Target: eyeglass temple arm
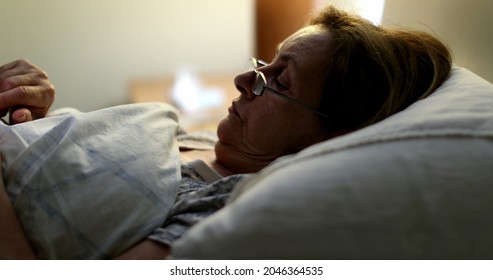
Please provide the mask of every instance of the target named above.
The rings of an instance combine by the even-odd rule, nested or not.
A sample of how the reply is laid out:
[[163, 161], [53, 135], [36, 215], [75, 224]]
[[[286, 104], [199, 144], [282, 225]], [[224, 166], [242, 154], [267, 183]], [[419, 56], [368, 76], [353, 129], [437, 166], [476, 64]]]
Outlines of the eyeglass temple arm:
[[287, 100], [295, 103], [314, 113], [315, 113], [325, 118], [329, 118], [328, 116], [309, 106], [302, 103], [301, 102], [286, 95], [282, 94], [271, 88], [266, 86], [264, 86], [265, 89], [270, 91], [277, 95], [278, 96], [283, 98]]
[[[265, 86], [264, 87], [264, 88], [287, 100], [295, 103], [304, 108], [325, 118], [329, 118], [328, 116], [311, 107], [304, 104], [299, 101], [281, 93], [269, 87]], [[257, 67], [262, 66], [266, 66], [269, 64], [268, 63], [262, 60], [253, 58], [252, 59]], [[254, 70], [257, 74], [256, 68], [255, 66]]]

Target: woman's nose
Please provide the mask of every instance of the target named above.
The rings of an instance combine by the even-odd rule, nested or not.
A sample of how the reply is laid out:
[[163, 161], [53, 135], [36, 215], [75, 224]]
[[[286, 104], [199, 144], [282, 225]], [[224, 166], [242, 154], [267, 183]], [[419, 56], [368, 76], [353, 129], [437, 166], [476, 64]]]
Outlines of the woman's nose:
[[253, 71], [248, 71], [243, 73], [236, 76], [234, 80], [234, 83], [237, 89], [240, 93], [242, 97], [249, 99], [253, 99], [255, 96], [252, 91], [253, 85], [255, 81], [255, 72]]

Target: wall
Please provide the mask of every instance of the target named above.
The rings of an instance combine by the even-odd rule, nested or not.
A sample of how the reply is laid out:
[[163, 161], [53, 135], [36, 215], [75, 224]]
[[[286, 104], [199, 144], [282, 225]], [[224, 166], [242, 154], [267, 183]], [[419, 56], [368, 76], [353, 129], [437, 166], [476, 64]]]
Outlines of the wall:
[[257, 45], [255, 54], [257, 58], [270, 62], [275, 57], [277, 46], [288, 37], [306, 24], [310, 14], [313, 10], [314, 5], [313, 0], [282, 0], [282, 2], [278, 0], [256, 0], [256, 6], [255, 10], [256, 20], [256, 41]]
[[269, 61], [274, 58], [276, 49], [279, 43], [295, 32], [306, 24], [313, 13], [322, 8], [327, 4], [331, 4], [345, 10], [358, 13], [374, 22], [379, 23], [382, 16], [385, 0], [287, 0], [256, 0], [255, 12], [256, 20], [256, 41], [257, 45], [255, 54], [258, 58]]
[[[135, 77], [170, 75], [187, 64], [201, 72], [234, 73], [245, 69], [249, 57], [254, 54], [255, 32], [255, 0], [245, 0], [99, 0], [1, 0], [0, 19], [0, 65], [18, 58], [27, 58], [47, 71], [57, 88], [57, 95], [54, 107], [74, 106], [86, 111], [127, 102], [127, 87], [129, 80]], [[386, 0], [383, 24], [409, 26], [433, 31], [445, 40], [454, 52], [456, 63], [472, 70], [487, 79], [493, 81], [493, 8], [493, 0]], [[311, 0], [320, 6], [326, 3], [333, 3], [346, 8], [367, 0], [350, 1], [338, 0]]]
[[[385, 0], [315, 0], [315, 8], [319, 9], [327, 4], [333, 5], [341, 9], [352, 13], [356, 13], [369, 20], [377, 24], [380, 24], [384, 8]], [[388, 0], [386, 1], [392, 1]]]
[[253, 27], [254, 2], [250, 0], [142, 0], [138, 1], [128, 0], [1, 0], [0, 21], [0, 65], [18, 58], [26, 58], [48, 72], [57, 89], [56, 101], [53, 107], [74, 106], [86, 111], [127, 102], [128, 95], [127, 88], [129, 80], [135, 77], [171, 75], [183, 67], [190, 67], [199, 72], [210, 73], [229, 73], [244, 70], [253, 51], [254, 32]]
[[407, 26], [433, 32], [444, 40], [452, 50], [454, 54], [455, 63], [467, 68], [493, 83], [493, 1], [487, 0], [387, 0], [385, 6], [383, 25], [394, 25]]
[[493, 83], [493, 0], [487, 0], [377, 0], [315, 0], [319, 7], [329, 3], [343, 9], [361, 13], [368, 13], [368, 18], [378, 23], [378, 19], [371, 19], [380, 13], [379, 9], [371, 10], [384, 4], [383, 17], [380, 23], [386, 26], [397, 26], [424, 30], [435, 34], [445, 42], [453, 52], [455, 64], [465, 67]]

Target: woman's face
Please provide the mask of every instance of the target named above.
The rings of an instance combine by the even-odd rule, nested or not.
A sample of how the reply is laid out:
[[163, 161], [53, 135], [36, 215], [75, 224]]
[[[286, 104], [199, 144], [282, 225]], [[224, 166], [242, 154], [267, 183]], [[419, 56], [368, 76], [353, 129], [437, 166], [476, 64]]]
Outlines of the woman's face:
[[[219, 140], [215, 148], [217, 161], [232, 171], [238, 173], [255, 172], [261, 169], [278, 157], [296, 152], [306, 147], [324, 140], [330, 137], [323, 124], [320, 116], [267, 90], [260, 96], [253, 95], [252, 88], [256, 75], [252, 70], [241, 74], [236, 77], [234, 82], [241, 95], [235, 100], [229, 110], [229, 115], [221, 121], [218, 127], [218, 136]], [[268, 65], [257, 69], [264, 73], [267, 81], [267, 86], [293, 98], [313, 108], [317, 108], [321, 102], [326, 65], [325, 55], [329, 43], [330, 33], [319, 26], [309, 26], [298, 31], [283, 42], [279, 47], [274, 61]]]

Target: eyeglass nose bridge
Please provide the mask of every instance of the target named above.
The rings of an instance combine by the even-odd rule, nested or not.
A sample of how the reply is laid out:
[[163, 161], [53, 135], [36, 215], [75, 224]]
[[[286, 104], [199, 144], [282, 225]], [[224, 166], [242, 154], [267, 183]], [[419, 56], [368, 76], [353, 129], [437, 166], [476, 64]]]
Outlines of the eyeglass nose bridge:
[[268, 63], [260, 59], [254, 58], [256, 57], [251, 57], [250, 60], [252, 64], [254, 69], [256, 69], [260, 67], [267, 66], [268, 64]]

